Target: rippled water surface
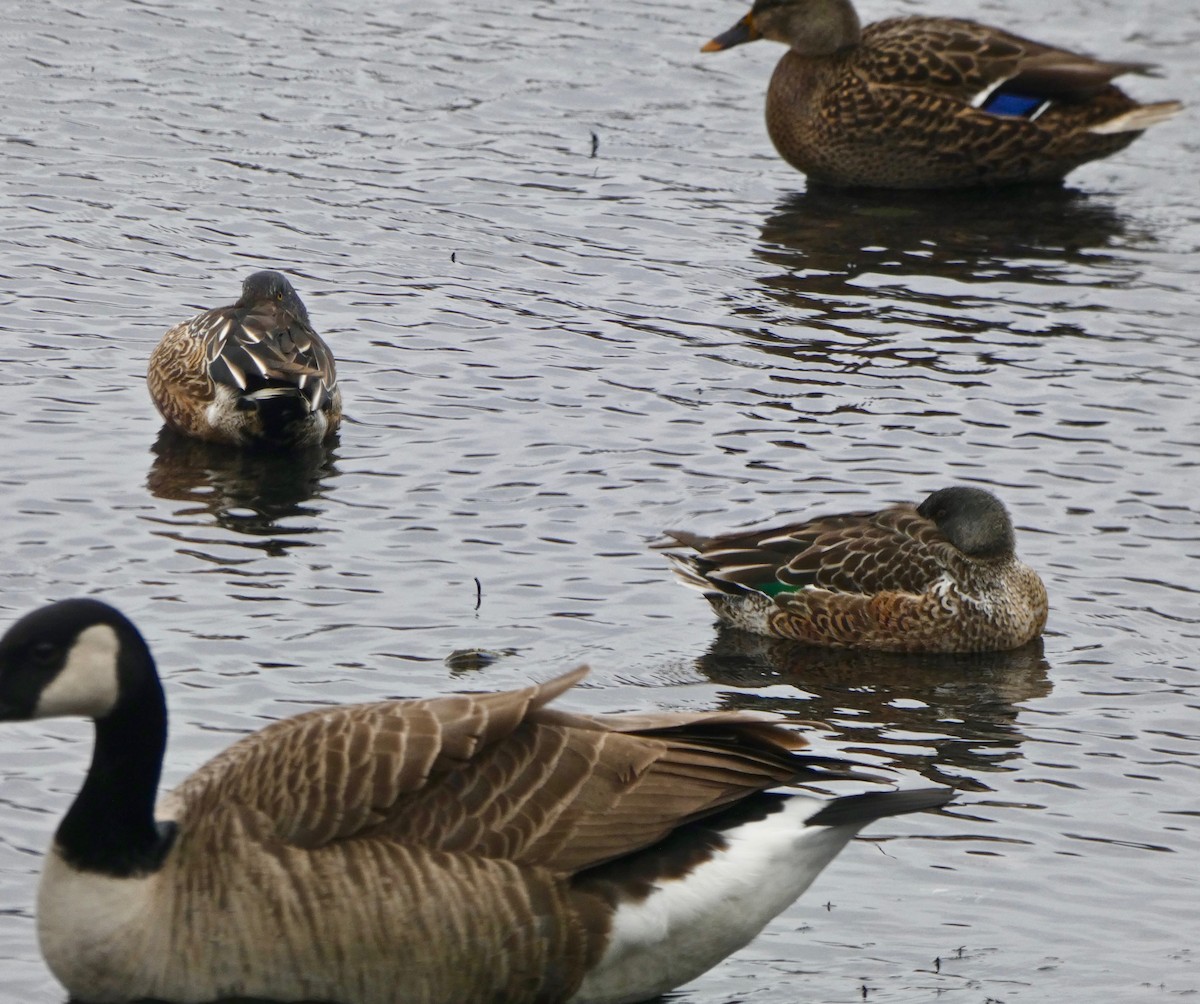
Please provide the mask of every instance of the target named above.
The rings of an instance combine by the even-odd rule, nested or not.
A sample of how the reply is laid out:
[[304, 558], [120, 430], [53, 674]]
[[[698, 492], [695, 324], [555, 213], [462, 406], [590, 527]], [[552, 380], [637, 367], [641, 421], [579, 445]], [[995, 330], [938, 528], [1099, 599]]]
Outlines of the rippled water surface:
[[[1195, 111], [1156, 129], [1116, 158], [1078, 170], [1064, 191], [914, 198], [814, 193], [771, 152], [760, 117], [766, 77], [782, 50], [765, 43], [704, 57], [697, 47], [743, 13], [739, 3], [348, 4], [44, 3], [10, 8], [0, 35], [3, 156], [0, 193], [4, 622], [47, 600], [89, 592], [118, 604], [144, 628], [165, 675], [174, 723], [165, 780], [171, 784], [242, 732], [315, 703], [515, 685], [586, 660], [594, 673], [575, 705], [596, 710], [750, 705], [830, 723], [817, 745], [962, 789], [949, 812], [877, 824], [753, 945], [679, 995], [686, 1002], [1167, 1001], [1200, 994], [1200, 608], [1200, 392]], [[1053, 605], [1044, 644], [1007, 656], [919, 659], [814, 654], [715, 631], [703, 600], [676, 585], [645, 541], [666, 526], [716, 530], [778, 515], [879, 507], [956, 481], [993, 487], [1014, 512], [1022, 556], [1045, 576]], [[164, 439], [141, 380], [149, 350], [170, 323], [235, 298], [242, 276], [261, 266], [286, 269], [339, 357], [350, 419], [331, 453], [287, 462], [237, 457]], [[37, 950], [33, 906], [41, 853], [83, 774], [91, 739], [83, 722], [6, 726], [0, 736], [0, 1000], [61, 1002]], [[1163, 75], [1129, 82], [1137, 96], [1200, 102], [1200, 20], [1192, 0], [975, 3], [966, 8], [873, 1], [863, 17], [918, 11], [966, 14], [1115, 57], [1160, 63]], [[447, 656], [474, 647], [506, 654], [485, 668]]]

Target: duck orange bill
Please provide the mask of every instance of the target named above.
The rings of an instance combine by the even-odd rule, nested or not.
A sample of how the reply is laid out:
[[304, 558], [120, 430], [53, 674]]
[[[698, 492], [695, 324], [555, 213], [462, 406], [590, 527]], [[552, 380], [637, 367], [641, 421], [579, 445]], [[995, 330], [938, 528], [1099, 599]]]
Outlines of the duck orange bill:
[[717, 36], [702, 46], [701, 51], [705, 52], [720, 51], [744, 43], [759, 39], [762, 35], [756, 30], [751, 13], [747, 13], [744, 17], [737, 22], [731, 29]]

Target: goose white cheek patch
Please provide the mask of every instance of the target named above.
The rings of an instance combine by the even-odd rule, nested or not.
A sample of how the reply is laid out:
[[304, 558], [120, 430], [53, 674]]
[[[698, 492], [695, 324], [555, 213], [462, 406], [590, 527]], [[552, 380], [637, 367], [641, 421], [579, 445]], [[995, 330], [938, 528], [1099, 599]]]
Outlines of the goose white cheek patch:
[[59, 673], [41, 693], [33, 717], [71, 716], [100, 717], [112, 710], [117, 701], [119, 689], [117, 667], [119, 641], [113, 628], [105, 624], [95, 624], [82, 632], [68, 653], [66, 661]]

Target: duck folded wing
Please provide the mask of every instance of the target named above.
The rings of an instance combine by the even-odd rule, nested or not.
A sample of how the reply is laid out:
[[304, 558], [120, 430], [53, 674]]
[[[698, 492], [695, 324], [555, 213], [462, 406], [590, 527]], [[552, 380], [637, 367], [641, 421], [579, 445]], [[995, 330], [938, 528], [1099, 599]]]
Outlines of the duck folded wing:
[[[809, 587], [859, 594], [893, 591], [921, 593], [929, 588], [955, 559], [955, 551], [934, 523], [919, 515], [913, 506], [899, 506], [876, 513], [856, 513], [820, 518], [803, 523], [706, 538], [674, 531], [669, 535], [675, 543], [695, 549], [698, 553], [685, 559], [696, 567], [705, 580], [719, 587], [723, 584], [774, 594]], [[672, 547], [670, 542], [655, 546]]]
[[923, 594], [939, 578], [954, 559], [954, 550], [934, 524], [919, 515], [910, 507], [897, 507], [873, 515], [854, 526], [825, 526], [823, 521], [816, 521], [795, 537], [795, 551], [777, 571], [778, 581], [793, 588], [810, 587], [866, 595], [891, 591]]
[[1096, 94], [1121, 74], [1146, 71], [1147, 63], [1105, 61], [1036, 42], [993, 27], [962, 20], [920, 17], [891, 19], [867, 26], [863, 33], [863, 58], [870, 60], [871, 78], [878, 86], [916, 86], [935, 89], [972, 104], [1000, 83], [1022, 92], [1047, 98], [1083, 100]]
[[223, 333], [209, 342], [208, 370], [213, 380], [241, 393], [252, 392], [272, 383], [292, 385], [317, 396], [312, 404], [315, 411], [329, 395], [326, 385], [334, 381], [334, 361], [326, 345], [310, 331], [296, 321], [278, 317], [272, 312], [244, 315], [238, 324], [231, 319]]

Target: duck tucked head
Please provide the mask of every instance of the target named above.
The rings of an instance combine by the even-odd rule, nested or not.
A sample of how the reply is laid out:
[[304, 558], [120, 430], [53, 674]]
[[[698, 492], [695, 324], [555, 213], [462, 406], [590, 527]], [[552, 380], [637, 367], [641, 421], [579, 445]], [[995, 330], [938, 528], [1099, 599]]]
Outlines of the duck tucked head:
[[992, 494], [982, 489], [963, 486], [955, 486], [936, 491], [926, 498], [917, 509], [920, 515], [933, 521], [948, 540], [963, 553], [977, 558], [999, 558], [1012, 556], [1015, 548], [1015, 537], [1009, 514], [1001, 502]]
[[120, 702], [122, 693], [134, 682], [136, 659], [144, 645], [135, 628], [117, 610], [93, 599], [72, 599], [46, 606], [23, 617], [0, 638], [0, 720], [23, 720], [61, 716], [78, 716], [102, 719], [114, 712]]
[[305, 324], [311, 326], [306, 309], [298, 294], [285, 276], [277, 271], [266, 270], [253, 273], [244, 280], [241, 296], [234, 307], [251, 310], [270, 305], [275, 305], [295, 316]]
[[861, 37], [861, 21], [849, 0], [756, 0], [751, 10], [729, 30], [713, 39], [702, 47], [702, 51], [718, 51], [761, 38], [784, 43], [803, 56], [829, 55], [844, 47], [857, 44]]

